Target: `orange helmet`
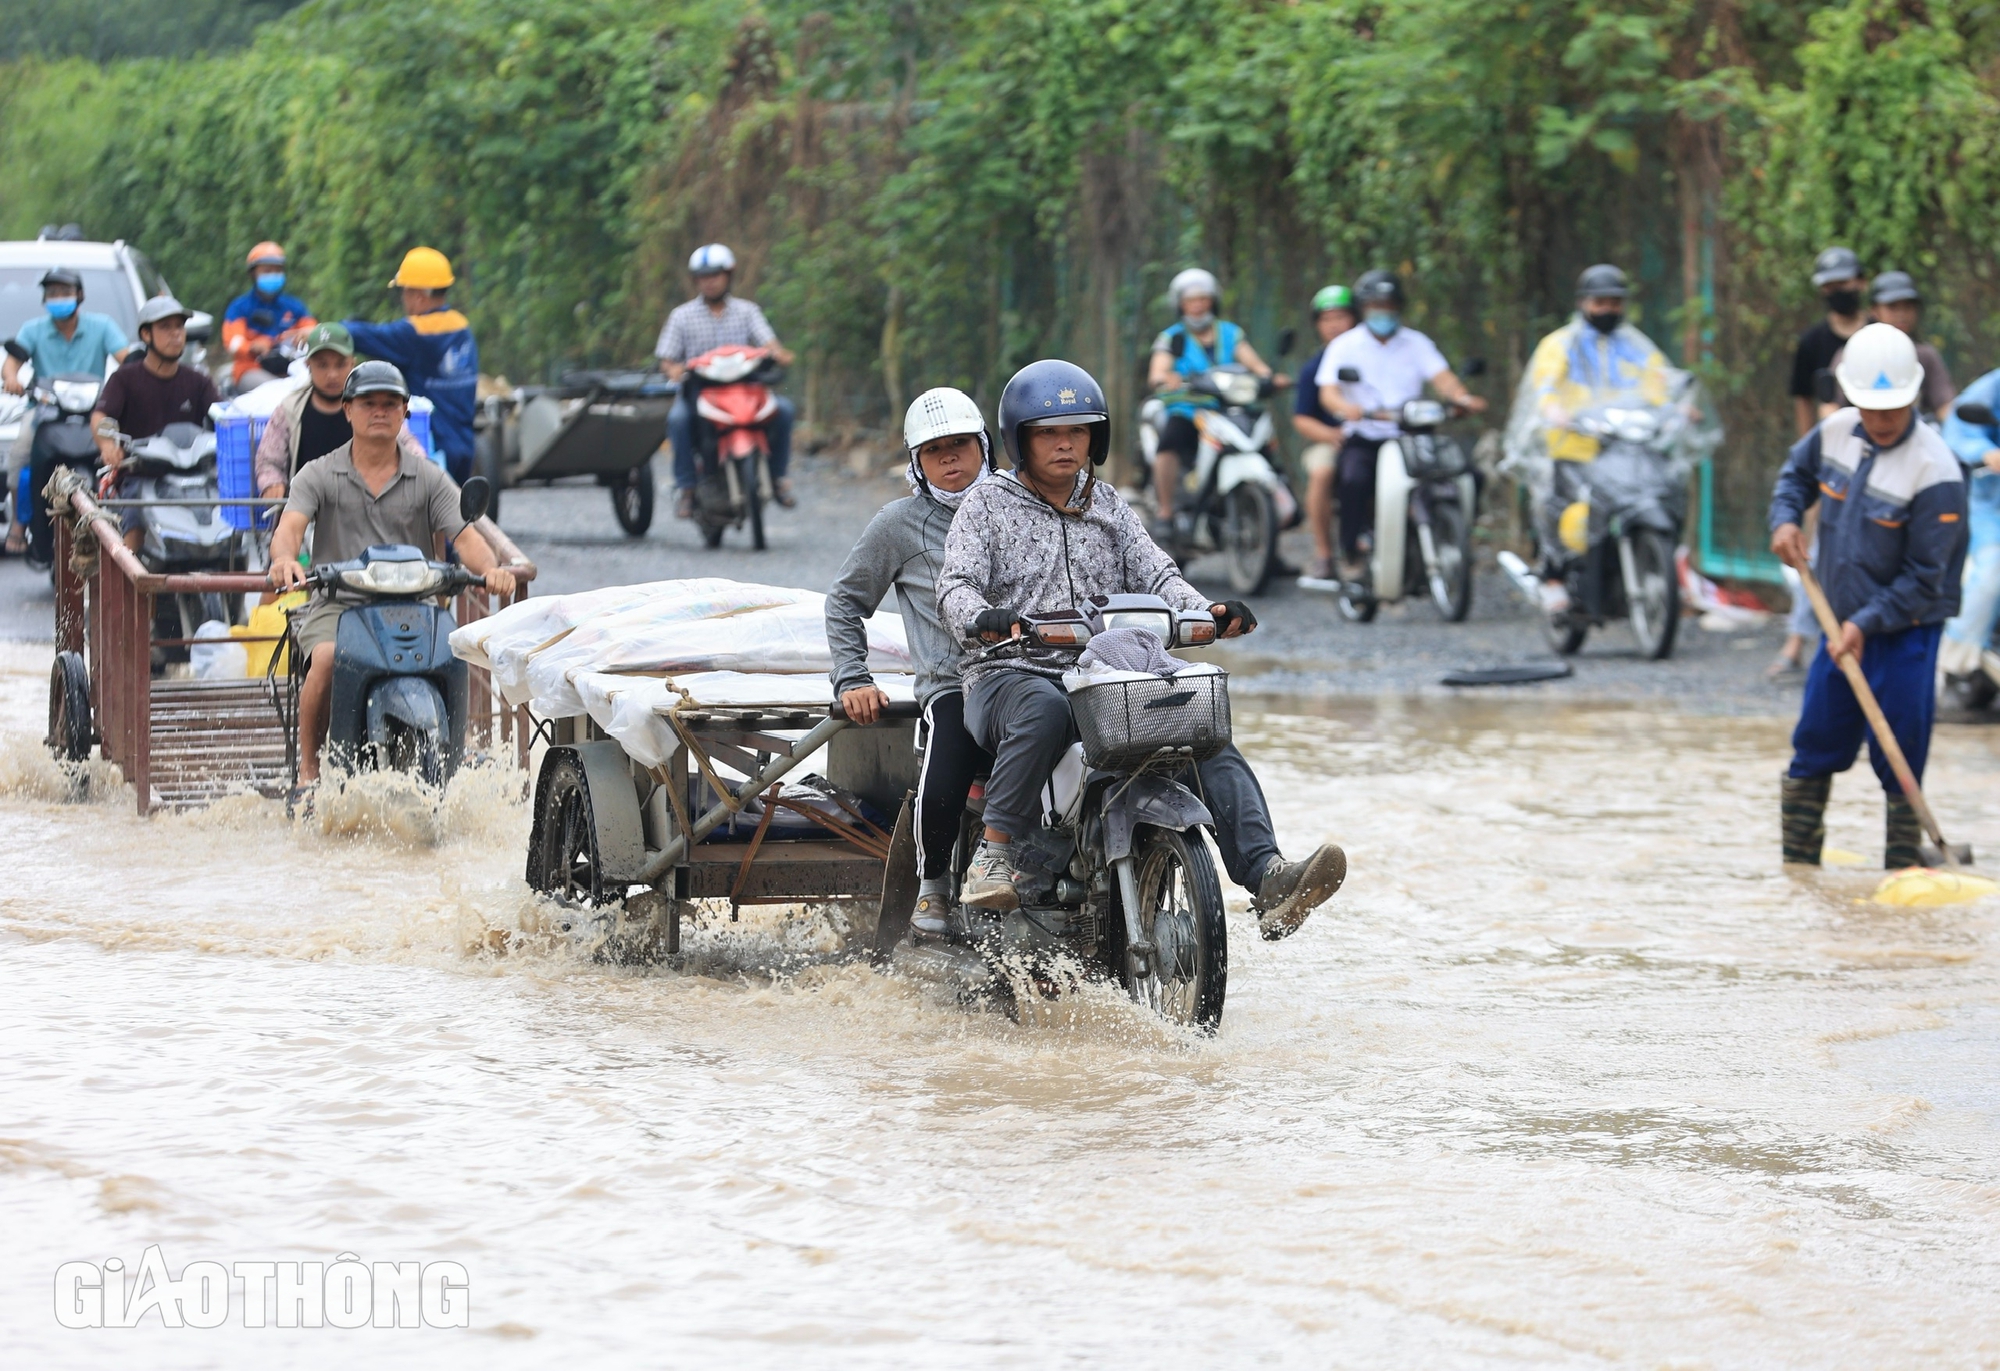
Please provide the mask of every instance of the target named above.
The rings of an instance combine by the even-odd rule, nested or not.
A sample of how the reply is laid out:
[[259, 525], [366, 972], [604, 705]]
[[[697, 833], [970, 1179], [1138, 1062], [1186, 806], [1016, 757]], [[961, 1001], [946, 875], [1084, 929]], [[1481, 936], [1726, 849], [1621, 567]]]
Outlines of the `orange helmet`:
[[246, 266], [253, 268], [260, 266], [284, 266], [287, 260], [285, 252], [281, 245], [272, 241], [264, 241], [257, 244], [250, 252], [246, 260]]

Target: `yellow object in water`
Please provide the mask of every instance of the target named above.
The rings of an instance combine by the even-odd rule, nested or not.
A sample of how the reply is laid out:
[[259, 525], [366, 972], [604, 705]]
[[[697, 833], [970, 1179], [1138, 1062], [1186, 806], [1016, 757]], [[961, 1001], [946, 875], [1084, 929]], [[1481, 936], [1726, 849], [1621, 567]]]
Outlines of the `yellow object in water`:
[[[273, 603], [257, 605], [251, 609], [248, 625], [231, 627], [232, 637], [280, 639], [286, 629], [286, 611], [304, 605], [308, 598], [305, 591], [291, 591]], [[247, 676], [255, 678], [267, 675], [273, 653], [279, 654], [276, 675], [288, 675], [288, 667], [284, 644], [280, 641], [250, 641], [244, 643], [247, 660]]]
[[1822, 849], [1821, 859], [1823, 865], [1842, 866], [1854, 866], [1863, 865], [1867, 860], [1862, 854], [1827, 846]]
[[1586, 501], [1576, 501], [1566, 507], [1560, 516], [1558, 531], [1560, 540], [1570, 551], [1581, 554], [1588, 551], [1588, 527], [1590, 507]]
[[1906, 868], [1890, 874], [1880, 885], [1872, 898], [1874, 903], [1903, 907], [1932, 907], [1969, 902], [2000, 892], [2000, 882], [1962, 872], [1927, 868]]

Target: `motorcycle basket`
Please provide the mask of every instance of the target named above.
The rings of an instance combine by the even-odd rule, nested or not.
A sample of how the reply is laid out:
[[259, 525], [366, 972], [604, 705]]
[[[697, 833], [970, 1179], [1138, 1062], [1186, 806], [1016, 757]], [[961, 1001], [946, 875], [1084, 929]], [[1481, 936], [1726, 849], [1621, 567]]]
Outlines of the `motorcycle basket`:
[[1226, 672], [1182, 672], [1175, 677], [1109, 680], [1076, 686], [1068, 696], [1089, 766], [1104, 770], [1131, 770], [1163, 748], [1189, 748], [1195, 761], [1207, 760], [1231, 742], [1231, 721]]
[[1464, 474], [1471, 469], [1469, 460], [1462, 446], [1448, 436], [1434, 434], [1415, 434], [1407, 436], [1403, 447], [1407, 473], [1415, 480], [1452, 479]]

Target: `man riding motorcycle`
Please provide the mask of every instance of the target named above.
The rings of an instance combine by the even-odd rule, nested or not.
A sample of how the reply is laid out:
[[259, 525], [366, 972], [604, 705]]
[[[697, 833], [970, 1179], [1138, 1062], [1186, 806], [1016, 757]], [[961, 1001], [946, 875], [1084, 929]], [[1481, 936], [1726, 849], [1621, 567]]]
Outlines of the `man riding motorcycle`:
[[[1396, 411], [1430, 386], [1447, 401], [1475, 414], [1486, 410], [1485, 400], [1467, 390], [1428, 336], [1400, 324], [1406, 298], [1399, 280], [1391, 271], [1370, 270], [1357, 279], [1351, 291], [1364, 325], [1335, 337], [1324, 351], [1316, 378], [1324, 408], [1343, 421], [1345, 437], [1336, 462], [1336, 484], [1339, 500], [1339, 550], [1342, 580], [1359, 581], [1366, 577], [1367, 542], [1373, 530], [1378, 449], [1401, 432], [1394, 420], [1367, 417], [1371, 412]], [[1359, 382], [1342, 383], [1338, 375], [1344, 367], [1359, 372]]]
[[[369, 361], [353, 368], [344, 385], [343, 406], [355, 437], [298, 473], [271, 544], [270, 583], [281, 592], [303, 585], [308, 575], [297, 559], [308, 527], [313, 529], [315, 561], [325, 563], [353, 559], [376, 545], [408, 545], [429, 553], [434, 534], [443, 533], [466, 567], [484, 576], [487, 589], [503, 598], [514, 591], [514, 574], [499, 565], [487, 541], [460, 516], [460, 489], [439, 466], [398, 441], [408, 413], [409, 388], [399, 370], [389, 362]], [[323, 595], [295, 616], [292, 632], [307, 669], [299, 705], [299, 790], [292, 802], [304, 801], [320, 775], [321, 751], [328, 728], [338, 621], [345, 607]]]
[[[22, 325], [15, 338], [5, 345], [6, 357], [0, 365], [0, 383], [9, 395], [23, 395], [27, 389], [21, 377], [24, 366], [31, 367], [34, 376], [45, 383], [61, 375], [87, 374], [102, 378], [109, 359], [123, 363], [131, 347], [117, 323], [107, 315], [81, 309], [85, 289], [80, 273], [60, 266], [45, 273], [40, 280], [45, 314]], [[6, 489], [14, 490], [19, 472], [29, 463], [35, 429], [30, 416], [22, 422], [16, 443], [7, 456]], [[7, 532], [6, 551], [17, 555], [27, 551], [27, 528], [41, 517], [38, 510], [17, 510]], [[33, 484], [30, 499], [39, 506], [45, 474]]]
[[939, 619], [936, 590], [951, 521], [971, 488], [995, 470], [991, 443], [979, 406], [961, 391], [942, 387], [921, 394], [910, 406], [903, 424], [911, 495], [886, 505], [863, 531], [826, 598], [827, 637], [834, 658], [833, 683], [848, 716], [860, 724], [872, 723], [889, 701], [869, 674], [866, 621], [893, 586], [913, 656], [918, 664], [917, 697], [924, 712], [927, 740], [914, 810], [920, 887], [910, 926], [920, 938], [946, 935], [951, 857], [971, 783], [991, 766], [991, 759], [965, 729], [959, 642]]
[[[662, 372], [672, 381], [684, 382], [688, 362], [722, 346], [767, 347], [781, 364], [791, 365], [795, 355], [783, 346], [758, 305], [730, 294], [737, 259], [725, 244], [713, 243], [695, 250], [687, 265], [698, 294], [669, 312], [654, 349]], [[697, 420], [692, 387], [684, 384], [667, 420], [668, 436], [672, 446], [677, 518], [693, 518], [697, 474], [694, 424]], [[776, 409], [764, 426], [769, 440], [768, 467], [776, 500], [788, 509], [796, 504], [787, 474], [795, 409], [789, 398], [777, 396]]]
[[1324, 408], [1315, 379], [1327, 345], [1359, 324], [1350, 287], [1338, 283], [1324, 287], [1312, 297], [1313, 325], [1322, 345], [1301, 366], [1292, 419], [1293, 429], [1306, 444], [1300, 462], [1307, 475], [1306, 510], [1315, 546], [1315, 559], [1308, 578], [1326, 582], [1334, 577], [1334, 487], [1337, 457], [1343, 438], [1338, 419]]
[[408, 250], [388, 287], [399, 291], [406, 318], [382, 324], [353, 319], [344, 322], [358, 351], [392, 364], [406, 377], [411, 392], [432, 401], [432, 437], [454, 480], [463, 481], [472, 473], [476, 449], [474, 425], [479, 368], [478, 347], [467, 316], [447, 304], [447, 296], [456, 279], [449, 260], [438, 250], [421, 246]]
[[[1096, 479], [1094, 469], [1108, 454], [1110, 425], [1102, 390], [1087, 372], [1065, 361], [1043, 360], [1020, 370], [1005, 387], [1000, 404], [1001, 437], [1015, 468], [971, 489], [951, 525], [938, 592], [939, 618], [962, 641], [998, 642], [1018, 633], [1021, 615], [1073, 608], [1092, 594], [1139, 593], [1158, 595], [1180, 609], [1209, 611], [1225, 638], [1254, 630], [1256, 618], [1242, 602], [1213, 603], [1186, 582], [1113, 487]], [[968, 658], [963, 664], [966, 730], [994, 759], [986, 790], [984, 841], [966, 873], [960, 900], [970, 907], [1005, 910], [1020, 904], [1010, 843], [1037, 828], [1040, 793], [1075, 732], [1061, 677], [1068, 662], [1045, 649], [1030, 649], [1015, 658]], [[1286, 862], [1279, 851], [1262, 791], [1241, 753], [1231, 746], [1199, 766], [1200, 784], [1218, 823], [1216, 834], [1230, 879], [1251, 890], [1263, 937], [1274, 940], [1290, 934], [1345, 878], [1345, 856], [1336, 845], [1323, 845], [1304, 861]]]
[[1559, 610], [1567, 600], [1561, 572], [1570, 555], [1560, 537], [1562, 513], [1583, 495], [1580, 467], [1596, 458], [1600, 441], [1571, 427], [1574, 417], [1583, 410], [1624, 397], [1649, 406], [1665, 405], [1669, 397], [1669, 367], [1662, 351], [1624, 316], [1630, 287], [1625, 273], [1613, 264], [1586, 267], [1576, 282], [1576, 314], [1538, 343], [1522, 381], [1507, 430], [1507, 457], [1530, 472], [1541, 550], [1544, 603]]
[[247, 256], [246, 265], [252, 281], [252, 288], [230, 302], [225, 311], [221, 336], [232, 358], [232, 382], [240, 386], [245, 376], [274, 348], [302, 336], [317, 324], [303, 300], [285, 293], [287, 258], [281, 245], [267, 240], [256, 245]]
[[[1216, 278], [1206, 270], [1191, 268], [1176, 275], [1168, 288], [1179, 318], [1154, 340], [1149, 366], [1148, 387], [1158, 394], [1178, 390], [1184, 378], [1197, 376], [1219, 366], [1241, 365], [1259, 377], [1272, 378], [1272, 370], [1258, 355], [1237, 324], [1217, 318], [1219, 288]], [[1198, 408], [1213, 407], [1217, 402], [1208, 397], [1192, 397], [1169, 404], [1152, 475], [1158, 516], [1170, 540], [1182, 466], [1193, 467], [1200, 445], [1194, 416]], [[1176, 339], [1182, 340], [1180, 355], [1174, 353]]]
[[[186, 346], [186, 325], [190, 312], [171, 296], [155, 296], [140, 307], [137, 331], [146, 348], [143, 358], [120, 367], [105, 383], [91, 419], [105, 467], [113, 474], [121, 467], [126, 453], [119, 437], [135, 443], [156, 435], [174, 423], [207, 424], [210, 409], [220, 401], [217, 390], [207, 371], [180, 365]], [[137, 553], [145, 540], [142, 510], [129, 506], [120, 513], [126, 546]], [[120, 498], [131, 498], [137, 493], [125, 477], [118, 480]]]
[[[353, 431], [344, 411], [345, 381], [356, 365], [354, 342], [344, 325], [330, 322], [317, 325], [304, 337], [309, 384], [290, 393], [272, 413], [260, 439], [254, 458], [254, 482], [262, 498], [284, 497], [299, 470], [352, 440]], [[406, 427], [399, 436], [400, 444], [420, 458], [427, 456]]]

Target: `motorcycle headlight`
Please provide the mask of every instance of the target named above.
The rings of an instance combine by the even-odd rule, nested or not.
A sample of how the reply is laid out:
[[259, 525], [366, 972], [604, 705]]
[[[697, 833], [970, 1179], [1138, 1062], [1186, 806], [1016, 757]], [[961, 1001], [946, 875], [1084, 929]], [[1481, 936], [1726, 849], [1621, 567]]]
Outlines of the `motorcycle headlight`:
[[100, 386], [91, 382], [57, 380], [52, 383], [51, 388], [59, 408], [66, 413], [89, 413], [94, 407]]
[[1172, 619], [1168, 614], [1155, 611], [1140, 610], [1109, 613], [1104, 616], [1105, 630], [1122, 629], [1137, 629], [1154, 634], [1164, 643], [1172, 641]]
[[341, 580], [348, 588], [383, 595], [424, 595], [441, 589], [445, 578], [443, 573], [424, 562], [412, 561], [372, 562], [365, 568], [341, 572]]
[[1446, 413], [1444, 406], [1435, 400], [1420, 399], [1407, 402], [1402, 409], [1402, 425], [1407, 428], [1432, 428], [1440, 425], [1445, 421]]
[[1233, 406], [1244, 406], [1254, 403], [1258, 397], [1259, 387], [1258, 377], [1247, 373], [1229, 373], [1218, 378], [1217, 388], [1224, 401]]

